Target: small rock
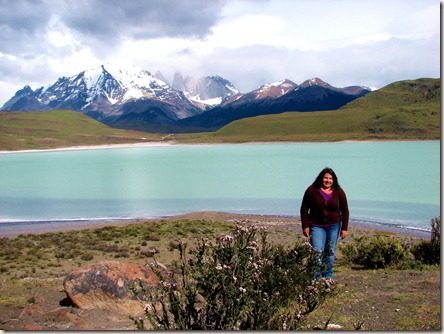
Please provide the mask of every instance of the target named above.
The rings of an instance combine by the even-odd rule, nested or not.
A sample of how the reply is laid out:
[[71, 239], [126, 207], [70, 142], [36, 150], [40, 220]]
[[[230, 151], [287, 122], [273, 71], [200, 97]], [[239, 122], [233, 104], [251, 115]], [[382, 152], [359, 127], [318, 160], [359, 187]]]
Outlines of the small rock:
[[337, 324], [333, 324], [331, 323], [327, 325], [327, 330], [338, 330], [342, 329], [342, 326]]
[[33, 297], [34, 301], [33, 303], [29, 304], [24, 308], [19, 316], [19, 318], [23, 318], [40, 314], [44, 314], [44, 309], [43, 304], [41, 298], [37, 297]]

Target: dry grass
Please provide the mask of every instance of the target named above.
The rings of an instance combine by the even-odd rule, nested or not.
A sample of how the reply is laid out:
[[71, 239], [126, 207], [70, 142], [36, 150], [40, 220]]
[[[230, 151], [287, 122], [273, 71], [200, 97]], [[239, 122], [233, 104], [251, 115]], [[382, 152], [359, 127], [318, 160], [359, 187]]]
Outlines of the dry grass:
[[[55, 308], [64, 297], [62, 281], [74, 269], [89, 263], [105, 260], [114, 260], [142, 264], [153, 261], [151, 250], [156, 249], [156, 260], [166, 264], [178, 258], [177, 242], [187, 240], [190, 250], [194, 248], [195, 242], [202, 237], [212, 239], [219, 233], [229, 231], [238, 221], [238, 216], [223, 215], [215, 216], [208, 215], [198, 220], [199, 213], [184, 218], [180, 217], [127, 224], [120, 226], [112, 226], [63, 232], [28, 235], [0, 239], [0, 320], [17, 317], [18, 321], [9, 321], [0, 326], [0, 329], [22, 329], [23, 323], [19, 321], [18, 315], [37, 297], [48, 309]], [[429, 266], [418, 269], [405, 269], [354, 270], [344, 263], [339, 252], [336, 268], [336, 278], [338, 282], [338, 294], [310, 316], [309, 323], [311, 327], [320, 326], [330, 318], [330, 322], [351, 330], [357, 327], [367, 330], [440, 330], [440, 266]], [[247, 219], [244, 223], [267, 226], [269, 241], [289, 245], [302, 236], [300, 232], [300, 224], [296, 219], [277, 217], [257, 217]], [[82, 325], [78, 329], [97, 329], [99, 323], [106, 329], [117, 329], [116, 324], [108, 321], [100, 312], [84, 312]], [[37, 318], [38, 324], [45, 324], [42, 328], [61, 328], [56, 320]], [[126, 315], [113, 315], [124, 321]]]

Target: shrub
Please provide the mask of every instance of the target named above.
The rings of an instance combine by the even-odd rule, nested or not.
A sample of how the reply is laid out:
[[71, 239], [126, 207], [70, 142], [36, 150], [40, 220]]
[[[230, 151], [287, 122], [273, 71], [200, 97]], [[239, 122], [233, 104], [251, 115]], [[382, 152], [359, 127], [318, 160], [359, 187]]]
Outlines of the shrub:
[[114, 256], [114, 258], [128, 258], [130, 257], [130, 253], [129, 255], [128, 251], [121, 249], [119, 249]]
[[150, 258], [154, 257], [155, 254], [160, 252], [157, 249], [153, 248], [145, 251], [142, 251], [139, 253], [140, 257], [146, 257]]
[[152, 232], [146, 231], [144, 234], [143, 239], [146, 241], [159, 241], [160, 239], [160, 237], [156, 235], [155, 236]]
[[407, 259], [408, 257], [407, 245], [403, 243], [402, 239], [390, 236], [382, 235], [374, 235], [364, 234], [357, 237], [352, 237], [352, 242], [340, 247], [341, 250], [346, 260], [352, 264], [372, 269], [385, 268], [399, 263]]
[[170, 251], [179, 250], [180, 246], [180, 241], [170, 241], [168, 245], [168, 250]]
[[92, 253], [85, 253], [81, 255], [81, 260], [85, 261], [89, 261], [93, 260], [94, 256]]
[[[145, 307], [145, 317], [155, 330], [188, 330], [192, 329], [203, 330], [266, 330], [295, 329], [302, 328], [306, 316], [317, 308], [333, 290], [330, 280], [322, 279], [318, 281], [313, 280], [315, 268], [312, 267], [312, 249], [309, 243], [298, 243], [292, 248], [268, 244], [265, 231], [260, 231], [261, 241], [255, 239], [257, 231], [255, 227], [248, 227], [237, 225], [232, 234], [223, 234], [218, 237], [215, 244], [205, 239], [200, 240], [191, 258], [187, 258], [186, 243], [179, 243], [180, 260], [174, 264], [173, 271], [166, 273], [162, 266], [154, 262], [151, 267], [161, 281], [156, 290], [145, 290], [142, 284], [134, 288], [134, 292], [143, 300], [150, 301]], [[145, 328], [144, 318], [133, 319], [139, 330]]]
[[430, 225], [431, 223], [431, 242], [440, 245], [440, 229], [441, 231], [440, 222], [440, 217], [436, 217], [432, 219]]
[[67, 250], [59, 250], [56, 254], [55, 252], [55, 257], [59, 259], [74, 259], [77, 255], [78, 254], [74, 251], [76, 250], [65, 251]]
[[417, 261], [426, 264], [436, 264], [440, 263], [440, 217], [436, 217], [431, 220], [431, 241], [423, 241], [411, 247], [411, 252]]
[[95, 248], [95, 249], [103, 252], [106, 253], [116, 252], [119, 251], [119, 247], [117, 245], [111, 244], [97, 244], [97, 245]]

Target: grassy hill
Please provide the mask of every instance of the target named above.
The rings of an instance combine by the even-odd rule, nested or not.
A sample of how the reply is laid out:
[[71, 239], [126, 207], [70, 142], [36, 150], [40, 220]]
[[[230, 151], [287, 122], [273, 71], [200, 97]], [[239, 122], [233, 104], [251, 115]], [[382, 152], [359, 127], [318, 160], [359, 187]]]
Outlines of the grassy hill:
[[44, 149], [49, 148], [88, 145], [131, 143], [147, 141], [156, 141], [160, 140], [160, 135], [114, 129], [109, 127], [78, 112], [66, 110], [55, 110], [44, 112], [0, 112], [0, 150]]
[[[441, 128], [440, 108], [441, 88], [440, 79], [416, 79], [396, 82], [351, 102], [338, 110], [311, 112], [290, 112], [242, 119], [229, 124], [216, 132], [167, 135], [165, 139], [186, 143], [229, 143], [263, 141], [331, 141], [356, 140], [440, 140]], [[0, 112], [0, 150], [41, 149], [74, 146], [131, 143], [162, 140], [163, 135], [111, 128], [78, 112], [66, 110], [55, 110], [44, 112]]]
[[353, 140], [417, 140], [440, 139], [440, 98], [441, 94], [440, 79], [416, 79], [396, 82], [356, 100], [338, 110], [313, 112], [291, 112], [275, 115], [269, 115], [243, 119], [232, 123], [213, 133], [179, 135], [178, 140], [192, 142], [237, 142], [260, 141], [330, 141]]

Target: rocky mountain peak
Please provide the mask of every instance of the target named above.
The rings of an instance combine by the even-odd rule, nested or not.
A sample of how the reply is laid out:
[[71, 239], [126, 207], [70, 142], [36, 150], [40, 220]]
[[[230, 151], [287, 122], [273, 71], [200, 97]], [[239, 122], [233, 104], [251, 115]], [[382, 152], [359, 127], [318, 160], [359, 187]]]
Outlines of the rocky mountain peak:
[[336, 88], [318, 78], [306, 80], [300, 86], [288, 79], [266, 84], [246, 94], [242, 94], [227, 80], [218, 75], [194, 77], [189, 75], [185, 77], [179, 72], [175, 72], [171, 88], [159, 71], [154, 76], [148, 71], [133, 67], [121, 68], [108, 64], [80, 72], [70, 77], [61, 77], [48, 86], [39, 88], [34, 91], [29, 86], [25, 86], [20, 90], [3, 106], [3, 110], [16, 111], [62, 109], [76, 110], [113, 127], [154, 132], [197, 131], [210, 129], [214, 130], [232, 121], [246, 117], [291, 111], [307, 111], [334, 110], [355, 99], [366, 94], [370, 90], [357, 86]]
[[[124, 112], [122, 108], [130, 101], [152, 99], [160, 101], [156, 106], [157, 110], [168, 109], [168, 118], [177, 119], [194, 115], [200, 112], [182, 93], [170, 87], [163, 81], [155, 77], [148, 71], [140, 69], [134, 66], [126, 68], [121, 68], [109, 64], [83, 71], [70, 77], [61, 77], [45, 88], [34, 91], [28, 86], [17, 92], [16, 96], [7, 102], [2, 108], [8, 110], [29, 110], [70, 109], [79, 111], [99, 120], [103, 120], [120, 115]], [[141, 108], [139, 103], [136, 112], [141, 112]]]
[[316, 77], [305, 81], [298, 87], [303, 88], [314, 86], [319, 86], [324, 87], [330, 89], [335, 89], [335, 87], [334, 87], [320, 79]]
[[182, 91], [186, 90], [185, 89], [185, 83], [184, 78], [181, 72], [175, 72], [173, 78], [172, 84], [172, 88], [175, 89]]
[[34, 93], [34, 92], [29, 85], [25, 85], [23, 88], [23, 89], [17, 91], [15, 95], [17, 96], [19, 95], [23, 96], [24, 95], [33, 95]]
[[154, 76], [155, 78], [164, 82], [168, 85], [170, 85], [170, 84], [166, 79], [163, 74], [160, 71], [156, 71], [155, 75]]
[[176, 72], [174, 75], [172, 87], [179, 90], [183, 91], [186, 97], [201, 108], [204, 109], [210, 106], [218, 105], [227, 100], [239, 92], [231, 82], [217, 75], [215, 76], [201, 76], [196, 79], [194, 76], [186, 76], [185, 79], [180, 72]]
[[274, 98], [279, 97], [298, 87], [298, 85], [290, 80], [289, 79], [285, 79], [280, 81], [272, 83], [269, 83], [262, 86], [258, 89], [254, 91], [256, 94], [256, 99], [261, 99], [269, 97], [273, 97]]

